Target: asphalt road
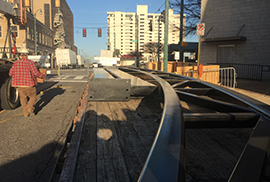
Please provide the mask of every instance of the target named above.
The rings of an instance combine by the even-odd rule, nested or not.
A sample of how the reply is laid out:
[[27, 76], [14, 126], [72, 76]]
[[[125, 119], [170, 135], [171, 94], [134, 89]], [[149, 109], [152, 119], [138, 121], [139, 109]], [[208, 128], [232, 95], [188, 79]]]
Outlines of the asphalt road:
[[[52, 172], [57, 158], [61, 150], [65, 140], [67, 132], [71, 125], [73, 119], [77, 112], [77, 108], [85, 87], [86, 82], [85, 78], [78, 79], [74, 81], [74, 78], [66, 78], [65, 82], [53, 81], [49, 79], [45, 83], [38, 86], [38, 97], [35, 111], [37, 115], [26, 118], [22, 115], [22, 108], [20, 107], [14, 110], [0, 110], [0, 182], [10, 182], [49, 181]], [[39, 93], [43, 90], [43, 94]]]

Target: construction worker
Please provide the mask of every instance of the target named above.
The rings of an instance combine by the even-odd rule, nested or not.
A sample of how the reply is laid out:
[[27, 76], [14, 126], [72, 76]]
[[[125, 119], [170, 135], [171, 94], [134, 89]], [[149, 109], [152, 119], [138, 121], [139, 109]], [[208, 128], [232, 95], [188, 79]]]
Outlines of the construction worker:
[[[37, 77], [45, 80], [46, 76], [39, 72], [34, 62], [28, 59], [28, 51], [26, 48], [22, 48], [20, 51], [21, 56], [20, 60], [15, 61], [12, 67], [9, 72], [9, 76], [11, 76], [12, 77], [11, 86], [17, 88], [19, 93], [21, 106], [22, 106], [23, 112], [24, 117], [28, 117], [31, 115], [35, 115], [34, 110], [34, 105], [36, 101], [37, 96], [36, 93]], [[29, 97], [29, 102], [28, 100]]]

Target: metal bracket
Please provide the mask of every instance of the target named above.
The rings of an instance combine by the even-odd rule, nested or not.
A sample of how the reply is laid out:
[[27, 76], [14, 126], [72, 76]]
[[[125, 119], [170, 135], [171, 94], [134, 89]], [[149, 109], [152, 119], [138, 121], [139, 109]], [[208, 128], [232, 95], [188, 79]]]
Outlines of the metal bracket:
[[90, 78], [89, 83], [89, 88], [88, 93], [89, 97], [88, 100], [91, 101], [129, 101], [130, 99], [130, 79], [117, 79], [111, 78], [113, 79], [95, 78]]

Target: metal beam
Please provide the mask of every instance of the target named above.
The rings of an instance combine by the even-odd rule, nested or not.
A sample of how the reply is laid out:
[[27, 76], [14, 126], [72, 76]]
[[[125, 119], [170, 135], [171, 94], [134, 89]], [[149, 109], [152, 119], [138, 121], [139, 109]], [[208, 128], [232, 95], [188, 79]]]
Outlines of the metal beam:
[[265, 171], [269, 156], [270, 136], [270, 122], [269, 118], [261, 117], [250, 138], [246, 146], [241, 155], [233, 172], [228, 181], [229, 182], [247, 182], [264, 181], [263, 179]]
[[0, 0], [0, 13], [4, 14], [4, 15], [8, 14], [9, 15], [13, 15], [13, 11], [14, 13], [13, 9], [13, 5], [3, 0]]
[[260, 117], [260, 115], [253, 113], [184, 113], [185, 127], [186, 129], [205, 128], [250, 128], [255, 127]]
[[125, 69], [128, 70], [135, 71], [146, 74], [151, 77], [159, 83], [163, 90], [164, 94], [164, 107], [161, 122], [160, 120], [160, 125], [151, 149], [142, 171], [138, 180], [139, 181], [185, 181], [185, 142], [184, 123], [182, 111], [179, 102], [177, 95], [174, 91], [172, 87], [164, 80], [155, 75], [150, 74], [139, 70], [132, 69]]
[[176, 91], [176, 92], [179, 96], [180, 100], [197, 105], [198, 106], [216, 111], [221, 112], [251, 112], [251, 110], [247, 108], [233, 104], [228, 103], [221, 101], [215, 100], [210, 98], [199, 96], [192, 94], [179, 91]]

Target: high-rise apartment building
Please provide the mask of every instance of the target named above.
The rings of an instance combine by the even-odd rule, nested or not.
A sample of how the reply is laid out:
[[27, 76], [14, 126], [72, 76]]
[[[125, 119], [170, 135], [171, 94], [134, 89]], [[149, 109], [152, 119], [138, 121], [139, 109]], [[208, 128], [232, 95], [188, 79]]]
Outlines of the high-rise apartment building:
[[[161, 14], [152, 13], [148, 13], [148, 5], [137, 5], [137, 13], [116, 11], [114, 12], [107, 12], [107, 49], [113, 51], [117, 49], [120, 50], [121, 55], [125, 55], [136, 51], [136, 41], [138, 41], [138, 46], [138, 51], [144, 53], [144, 45], [149, 42], [158, 42], [158, 34], [160, 34], [160, 43], [164, 43], [164, 37], [165, 25], [163, 21], [159, 21]], [[180, 22], [180, 14], [173, 14], [173, 9], [169, 9], [169, 21], [168, 44], [178, 44], [180, 31], [179, 32]], [[143, 53], [144, 57], [150, 56], [150, 54]], [[152, 22], [152, 30], [151, 32], [149, 24]], [[137, 39], [137, 27], [138, 29], [138, 40]]]

